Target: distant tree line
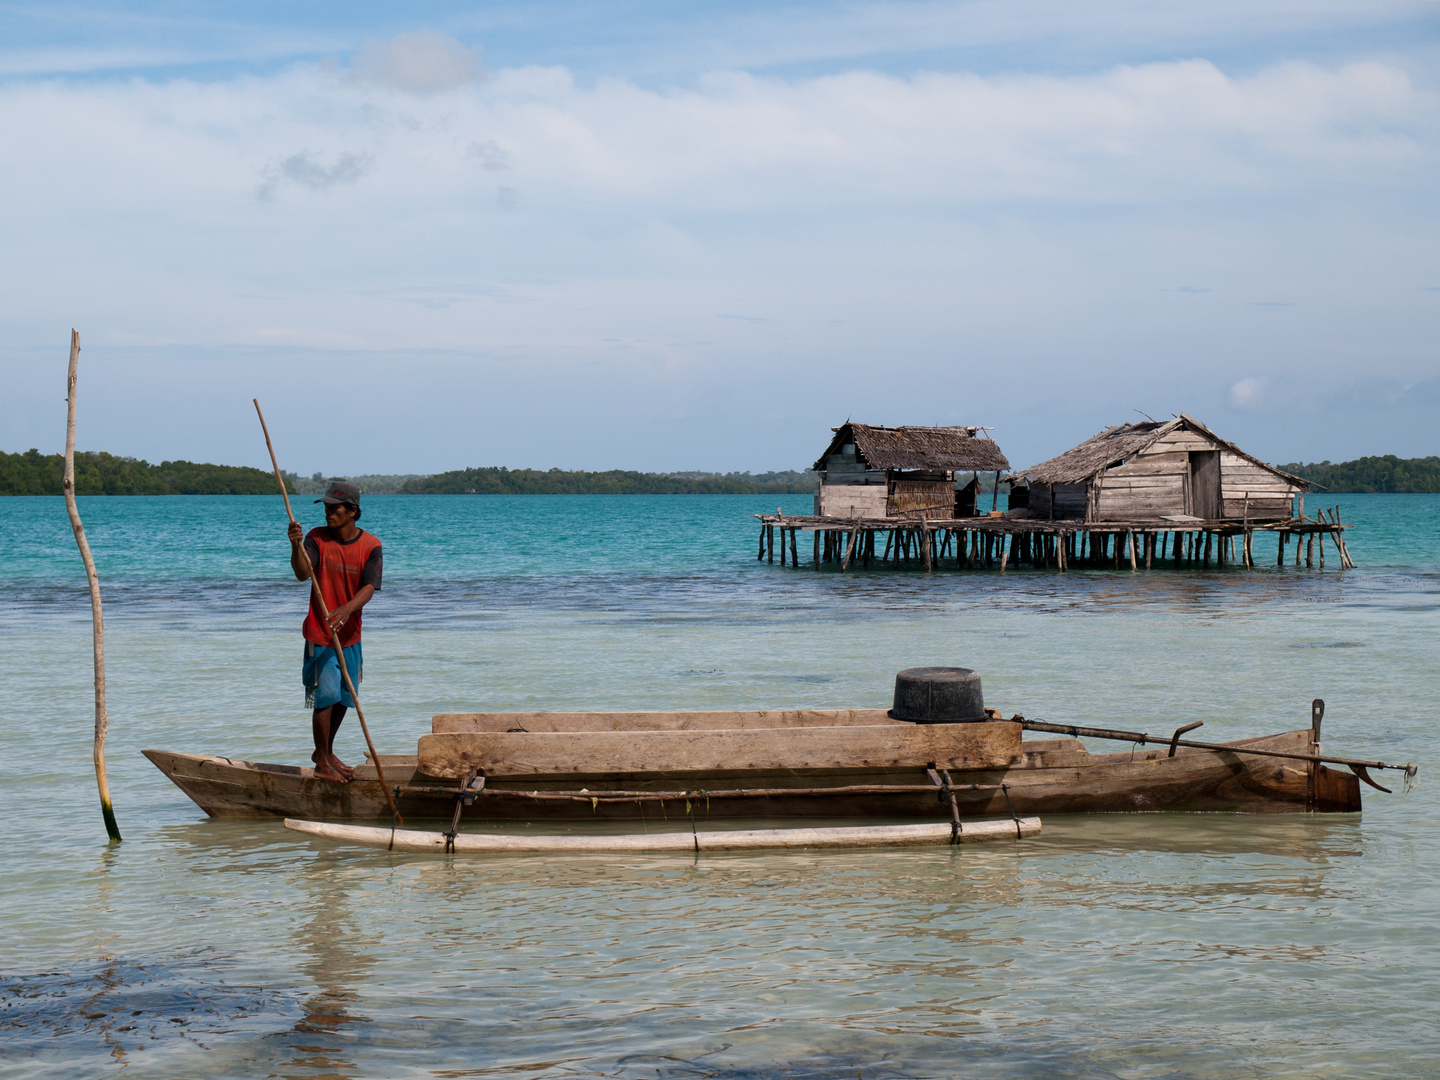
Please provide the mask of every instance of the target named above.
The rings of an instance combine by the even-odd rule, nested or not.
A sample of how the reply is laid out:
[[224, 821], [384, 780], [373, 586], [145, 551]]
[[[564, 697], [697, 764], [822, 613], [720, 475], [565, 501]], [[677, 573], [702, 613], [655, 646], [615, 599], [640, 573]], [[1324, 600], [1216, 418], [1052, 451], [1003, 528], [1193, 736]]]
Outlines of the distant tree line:
[[[816, 491], [816, 474], [798, 471], [709, 473], [699, 472], [645, 473], [625, 470], [585, 471], [513, 469], [502, 466], [457, 470], [431, 475], [353, 475], [347, 478], [369, 494], [805, 494]], [[153, 465], [143, 460], [100, 452], [76, 452], [77, 495], [272, 494], [276, 486], [273, 474], [256, 468], [175, 461]], [[1337, 493], [1440, 493], [1440, 456], [1406, 459], [1387, 454], [1338, 463], [1290, 463], [1279, 467]], [[0, 495], [62, 495], [63, 454], [0, 453]], [[317, 494], [323, 491], [328, 479], [319, 472], [308, 478], [284, 473], [289, 493]], [[982, 493], [989, 495], [991, 476], [982, 475]]]
[[[77, 452], [75, 456], [76, 495], [272, 494], [277, 485], [273, 474], [254, 468], [195, 463], [177, 460], [154, 465], [140, 459], [114, 456], [104, 452]], [[63, 495], [64, 458], [61, 454], [42, 455], [35, 448], [26, 452], [10, 454], [0, 451], [0, 495]]]
[[1331, 493], [1440, 493], [1440, 457], [1401, 459], [1394, 455], [1362, 457], [1346, 462], [1294, 463], [1278, 466], [1283, 470], [1321, 485]]
[[[817, 488], [815, 474], [795, 471], [760, 473], [646, 473], [616, 470], [601, 472], [492, 468], [458, 470], [434, 475], [352, 475], [346, 478], [367, 493], [442, 494], [778, 494], [811, 493]], [[173, 461], [152, 465], [141, 459], [115, 456], [104, 452], [76, 452], [76, 491], [85, 495], [272, 494], [277, 486], [273, 474], [256, 468]], [[0, 495], [62, 495], [63, 454], [0, 452]], [[318, 472], [309, 478], [283, 473], [290, 494], [319, 494], [331, 479]]]
[[322, 495], [331, 480], [342, 479], [354, 484], [367, 494], [393, 494], [398, 492], [406, 482], [426, 479], [425, 474], [353, 474], [343, 477], [327, 477], [319, 471], [307, 478], [285, 471], [284, 476], [292, 491], [304, 495]]
[[791, 471], [763, 473], [647, 473], [619, 470], [596, 472], [559, 470], [509, 469], [503, 466], [457, 470], [408, 481], [399, 488], [401, 494], [785, 494], [814, 493], [817, 482], [814, 474]]

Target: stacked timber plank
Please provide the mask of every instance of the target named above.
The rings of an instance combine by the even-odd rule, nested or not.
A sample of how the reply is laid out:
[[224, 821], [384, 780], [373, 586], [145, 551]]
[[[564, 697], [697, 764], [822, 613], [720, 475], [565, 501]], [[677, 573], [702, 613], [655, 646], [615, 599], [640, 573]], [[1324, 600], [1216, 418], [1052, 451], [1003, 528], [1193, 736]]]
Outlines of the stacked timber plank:
[[[1021, 728], [1010, 723], [912, 725], [888, 719], [872, 724], [840, 723], [776, 726], [783, 712], [750, 714], [755, 722], [736, 721], [747, 714], [712, 714], [728, 727], [709, 727], [702, 714], [688, 714], [682, 729], [662, 727], [674, 714], [651, 714], [647, 727], [597, 730], [516, 731], [515, 714], [447, 714], [434, 717], [432, 734], [419, 738], [417, 767], [426, 775], [457, 780], [482, 770], [486, 777], [555, 777], [582, 774], [619, 779], [638, 776], [703, 776], [718, 780], [743, 775], [757, 787], [772, 773], [782, 778], [805, 772], [836, 773], [899, 769], [1002, 769], [1021, 760]], [[636, 714], [618, 714], [613, 724], [634, 724]], [[837, 710], [853, 721], [855, 713], [881, 710]], [[488, 731], [503, 722], [508, 729]]]

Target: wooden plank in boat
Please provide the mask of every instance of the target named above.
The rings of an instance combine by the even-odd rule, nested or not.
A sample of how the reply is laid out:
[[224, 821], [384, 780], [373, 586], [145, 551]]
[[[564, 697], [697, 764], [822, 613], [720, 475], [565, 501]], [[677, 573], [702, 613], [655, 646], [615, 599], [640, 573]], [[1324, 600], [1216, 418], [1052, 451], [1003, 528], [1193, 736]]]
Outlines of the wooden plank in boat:
[[824, 710], [589, 712], [477, 712], [437, 714], [432, 719], [432, 732], [436, 734], [470, 732], [510, 732], [520, 729], [530, 732], [595, 731], [642, 731], [856, 726], [899, 726], [907, 723], [891, 719], [885, 709], [830, 709]]
[[922, 768], [929, 763], [948, 769], [1002, 768], [1021, 760], [1020, 725], [1004, 722], [962, 724], [860, 726], [662, 731], [540, 732], [471, 732], [431, 734], [419, 738], [419, 771], [432, 776], [459, 778], [480, 767], [489, 776], [544, 775], [583, 773], [709, 772], [718, 773], [758, 770], [855, 769], [898, 767]]

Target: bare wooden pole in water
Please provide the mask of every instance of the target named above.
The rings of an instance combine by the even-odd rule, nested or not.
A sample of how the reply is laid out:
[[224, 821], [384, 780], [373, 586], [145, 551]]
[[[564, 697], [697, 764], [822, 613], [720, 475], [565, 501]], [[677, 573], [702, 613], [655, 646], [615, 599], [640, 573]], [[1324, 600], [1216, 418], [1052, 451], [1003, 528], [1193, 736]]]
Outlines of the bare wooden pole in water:
[[[380, 784], [396, 821], [402, 824], [404, 820], [398, 810], [392, 793], [385, 779], [382, 765], [369, 731], [357, 692], [351, 678], [337, 631], [329, 622], [330, 612], [322, 594], [307, 552], [302, 542], [300, 550], [312, 588], [312, 592], [326, 625], [330, 630], [332, 645], [335, 651], [344, 685], [350, 694]], [[280, 487], [288, 519], [292, 523], [296, 522], [288, 495], [258, 399], [252, 399], [260, 421], [276, 477]]]
[[102, 813], [107, 833], [112, 842], [121, 842], [121, 837], [111, 801], [104, 757], [104, 746], [108, 728], [104, 658], [104, 636], [103, 615], [98, 574], [79, 514], [75, 494], [74, 454], [76, 430], [78, 358], [81, 344], [78, 333], [72, 327], [67, 386], [68, 415], [62, 486], [68, 514], [87, 576], [92, 609], [95, 716], [94, 726], [93, 759]]

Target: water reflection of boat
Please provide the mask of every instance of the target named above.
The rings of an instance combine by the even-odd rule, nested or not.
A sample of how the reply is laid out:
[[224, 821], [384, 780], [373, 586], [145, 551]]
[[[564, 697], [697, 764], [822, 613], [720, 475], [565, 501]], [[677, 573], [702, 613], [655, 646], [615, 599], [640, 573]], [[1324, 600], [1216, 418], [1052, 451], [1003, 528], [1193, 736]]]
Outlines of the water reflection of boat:
[[[478, 713], [437, 715], [414, 755], [381, 755], [381, 765], [405, 818], [451, 818], [459, 798], [467, 804], [466, 820], [651, 820], [664, 817], [948, 820], [952, 817], [1153, 811], [1359, 811], [1359, 778], [1315, 762], [1253, 753], [1318, 756], [1313, 728], [1226, 743], [1213, 750], [1181, 746], [1092, 754], [1077, 738], [1022, 739], [1022, 723], [992, 715], [986, 722], [914, 724], [877, 709], [740, 712], [563, 713]], [[278, 816], [324, 820], [387, 819], [390, 812], [373, 763], [361, 765], [348, 785], [316, 779], [309, 767], [250, 762], [224, 757], [146, 750], [146, 756], [208, 814], [217, 817]]]

